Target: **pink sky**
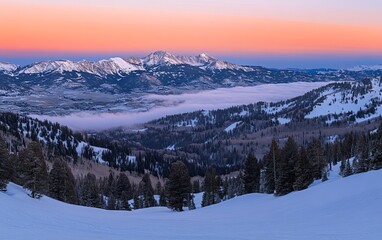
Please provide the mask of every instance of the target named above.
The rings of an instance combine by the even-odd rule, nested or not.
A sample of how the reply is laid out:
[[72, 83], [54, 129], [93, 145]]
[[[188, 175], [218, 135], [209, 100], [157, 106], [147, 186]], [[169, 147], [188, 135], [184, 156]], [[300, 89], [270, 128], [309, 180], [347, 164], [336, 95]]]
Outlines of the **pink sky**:
[[130, 1], [116, 0], [105, 1], [101, 0], [68, 0], [64, 1], [50, 0], [38, 0], [34, 1], [20, 0], [7, 1], [1, 0], [0, 19], [1, 25], [0, 54], [17, 56], [46, 54], [50, 55], [75, 54], [144, 53], [157, 50], [165, 50], [177, 53], [182, 52], [195, 53], [206, 52], [213, 55], [296, 54], [320, 54], [325, 53], [334, 54], [382, 54], [382, 16], [380, 12], [382, 1], [376, 0], [365, 0], [361, 1], [351, 0], [270, 0], [266, 1], [246, 0], [195, 0], [191, 1], [179, 0], [134, 0]]

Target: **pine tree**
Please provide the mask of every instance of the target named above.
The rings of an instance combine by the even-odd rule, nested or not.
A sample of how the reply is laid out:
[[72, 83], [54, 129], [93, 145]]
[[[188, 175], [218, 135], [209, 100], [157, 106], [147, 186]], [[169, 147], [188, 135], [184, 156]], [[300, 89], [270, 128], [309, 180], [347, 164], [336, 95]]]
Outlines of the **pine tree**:
[[128, 201], [129, 200], [128, 197], [127, 193], [124, 190], [121, 194], [120, 198], [120, 202], [119, 209], [124, 210], [131, 211], [130, 205]]
[[252, 153], [248, 154], [248, 155], [244, 164], [244, 174], [243, 178], [244, 182], [244, 189], [246, 194], [250, 193], [259, 192], [260, 186], [260, 168], [258, 162], [258, 161], [255, 156]]
[[200, 191], [200, 184], [199, 180], [194, 180], [192, 186], [192, 192], [195, 193], [199, 193]]
[[9, 164], [10, 160], [10, 156], [9, 156], [7, 147], [5, 142], [1, 136], [0, 139], [0, 191], [5, 191], [6, 189], [7, 184], [10, 178], [10, 172], [11, 170]]
[[77, 203], [76, 190], [76, 183], [73, 175], [69, 167], [65, 161], [61, 159], [55, 159], [53, 163], [53, 167], [49, 174], [49, 196], [50, 196], [58, 200], [70, 203]]
[[116, 200], [114, 196], [115, 195], [111, 193], [109, 197], [108, 198], [107, 205], [107, 209], [110, 210], [115, 210], [116, 208]]
[[85, 206], [96, 207], [101, 207], [102, 203], [99, 189], [97, 183], [96, 177], [93, 173], [88, 173], [85, 177], [85, 178], [80, 181], [79, 192], [79, 196], [80, 204]]
[[382, 125], [378, 128], [377, 135], [374, 146], [373, 155], [371, 163], [371, 168], [375, 170], [381, 169], [382, 167]]
[[354, 173], [360, 173], [368, 171], [369, 159], [369, 154], [368, 141], [365, 135], [363, 134], [358, 137], [356, 145], [356, 157], [354, 161], [353, 160], [353, 165]]
[[111, 196], [112, 194], [115, 195], [116, 193], [116, 183], [115, 179], [114, 174], [111, 170], [109, 170], [109, 174], [106, 187], [105, 191], [105, 195], [107, 196]]
[[191, 192], [189, 195], [188, 201], [187, 199], [188, 205], [188, 209], [191, 210], [197, 209], [196, 208], [194, 200], [194, 196]]
[[162, 190], [162, 185], [160, 181], [158, 181], [155, 187], [155, 192], [154, 190], [155, 195], [160, 195], [160, 194]]
[[204, 181], [204, 191], [202, 199], [202, 207], [208, 206], [214, 204], [219, 203], [221, 200], [220, 195], [219, 197], [220, 184], [218, 176], [216, 174], [216, 170], [213, 168], [209, 168], [206, 173]]
[[321, 143], [318, 139], [314, 139], [313, 141], [309, 143], [307, 151], [308, 157], [310, 161], [312, 166], [312, 170], [313, 178], [316, 179], [321, 179], [322, 177], [323, 168], [326, 166], [326, 163], [324, 155], [324, 150], [321, 145]]
[[313, 181], [312, 171], [312, 167], [309, 160], [308, 159], [306, 151], [304, 147], [301, 147], [298, 155], [295, 167], [295, 171], [296, 179], [293, 185], [293, 189], [297, 191], [299, 191], [307, 188]]
[[138, 190], [142, 204], [141, 203], [140, 208], [143, 208], [152, 207], [156, 205], [156, 202], [154, 196], [154, 190], [151, 183], [150, 176], [149, 174], [145, 174], [142, 179], [139, 185]]
[[348, 161], [347, 159], [344, 170], [342, 174], [343, 177], [346, 177], [352, 175], [353, 173], [352, 167], [351, 167], [349, 159]]
[[183, 206], [185, 201], [187, 201], [192, 190], [191, 181], [190, 183], [190, 178], [187, 167], [184, 163], [180, 161], [175, 161], [171, 166], [171, 170], [168, 182], [166, 187], [168, 191], [168, 207], [176, 211], [183, 211]]
[[297, 159], [298, 153], [297, 146], [293, 138], [289, 137], [284, 146], [282, 150], [280, 165], [278, 169], [278, 176], [276, 184], [276, 195], [280, 196], [283, 195], [287, 194], [293, 191], [293, 185], [295, 181], [295, 177], [294, 168], [295, 162]]
[[275, 189], [275, 180], [277, 177], [277, 168], [279, 167], [280, 161], [280, 151], [278, 145], [274, 139], [273, 138], [270, 148], [269, 152], [264, 157], [265, 174], [264, 185], [264, 191], [267, 193], [274, 193]]
[[140, 200], [137, 192], [134, 192], [133, 195], [133, 206], [135, 210], [140, 208]]
[[121, 198], [122, 192], [126, 192], [124, 193], [126, 194], [128, 199], [132, 199], [133, 197], [132, 189], [131, 184], [128, 178], [125, 173], [120, 173], [118, 176], [116, 184], [116, 196], [119, 200]]
[[162, 189], [159, 196], [159, 206], [167, 206], [167, 202], [165, 189]]
[[28, 147], [21, 152], [19, 156], [20, 170], [19, 174], [21, 183], [23, 187], [31, 191], [30, 196], [33, 198], [40, 198], [43, 194], [47, 192], [48, 188], [48, 176], [47, 169], [43, 153], [39, 143], [33, 142], [28, 145]]

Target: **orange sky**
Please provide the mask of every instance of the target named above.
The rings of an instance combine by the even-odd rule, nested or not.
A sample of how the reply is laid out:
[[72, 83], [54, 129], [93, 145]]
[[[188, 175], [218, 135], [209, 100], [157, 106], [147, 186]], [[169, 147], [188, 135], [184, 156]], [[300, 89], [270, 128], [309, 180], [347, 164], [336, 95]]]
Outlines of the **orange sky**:
[[34, 4], [17, 1], [1, 3], [0, 14], [1, 31], [0, 50], [9, 52], [16, 51], [73, 52], [95, 52], [99, 53], [116, 52], [130, 52], [149, 51], [162, 49], [170, 51], [197, 52], [276, 53], [303, 52], [377, 52], [382, 53], [382, 26], [376, 24], [372, 25], [343, 23], [335, 23], [304, 20], [279, 19], [275, 17], [257, 16], [200, 11], [201, 12], [169, 9], [158, 10], [151, 8], [124, 7], [99, 5], [92, 5], [82, 6], [66, 4]]

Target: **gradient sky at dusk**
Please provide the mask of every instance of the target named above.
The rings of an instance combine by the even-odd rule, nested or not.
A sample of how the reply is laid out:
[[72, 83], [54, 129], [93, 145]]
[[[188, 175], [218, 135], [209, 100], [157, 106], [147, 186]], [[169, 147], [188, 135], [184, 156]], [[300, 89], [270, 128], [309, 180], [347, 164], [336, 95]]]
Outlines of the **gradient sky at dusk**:
[[202, 52], [241, 64], [260, 65], [272, 67], [348, 67], [360, 64], [382, 64], [382, 1], [378, 0], [214, 0], [107, 0], [68, 0], [64, 1], [50, 0], [16, 0], [8, 1], [0, 0], [0, 61], [8, 61], [24, 64], [41, 60], [63, 58], [75, 60], [85, 59], [96, 60], [103, 57], [120, 56], [142, 56], [154, 50], [165, 50], [177, 54], [196, 54]]

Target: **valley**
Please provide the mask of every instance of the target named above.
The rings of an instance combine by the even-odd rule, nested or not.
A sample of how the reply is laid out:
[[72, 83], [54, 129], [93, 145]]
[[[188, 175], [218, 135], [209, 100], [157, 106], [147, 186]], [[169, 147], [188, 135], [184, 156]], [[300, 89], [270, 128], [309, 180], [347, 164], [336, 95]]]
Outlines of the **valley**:
[[[7, 63], [0, 63], [0, 110], [8, 110], [19, 113], [55, 116], [81, 112], [95, 112], [99, 113], [112, 112], [147, 111], [155, 107], [167, 106], [166, 99], [170, 95], [178, 96], [213, 90], [229, 92], [231, 88], [260, 86], [266, 84], [280, 84], [301, 82], [314, 83], [361, 80], [365, 78], [376, 77], [382, 75], [382, 68], [377, 66], [335, 70], [331, 69], [273, 69], [256, 66], [244, 66], [231, 63], [203, 54], [195, 56], [177, 56], [165, 51], [157, 51], [141, 58], [132, 57], [128, 58], [118, 57], [96, 61], [85, 61], [75, 62], [67, 60], [55, 60], [39, 62], [24, 66]], [[247, 101], [241, 102], [235, 101], [229, 106], [248, 103]], [[270, 101], [281, 100], [275, 98]], [[256, 99], [252, 102], [262, 100]]]

